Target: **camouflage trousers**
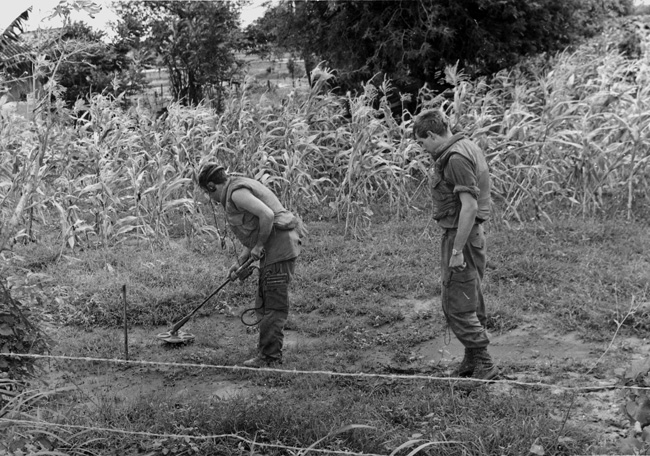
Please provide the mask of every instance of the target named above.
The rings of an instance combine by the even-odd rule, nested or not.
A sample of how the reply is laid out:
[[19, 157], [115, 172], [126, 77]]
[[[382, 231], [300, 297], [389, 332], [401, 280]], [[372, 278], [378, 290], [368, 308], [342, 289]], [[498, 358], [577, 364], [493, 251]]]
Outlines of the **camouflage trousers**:
[[489, 340], [486, 328], [486, 311], [481, 286], [486, 264], [486, 240], [482, 225], [476, 223], [472, 229], [463, 251], [466, 268], [460, 272], [454, 272], [448, 267], [457, 230], [453, 229], [445, 230], [441, 240], [442, 308], [450, 328], [460, 342], [467, 348], [478, 348], [485, 347], [489, 344]]
[[258, 286], [258, 295], [256, 299], [256, 312], [259, 324], [258, 356], [266, 361], [275, 362], [282, 360], [282, 350], [284, 339], [284, 327], [287, 322], [290, 302], [289, 297], [289, 285], [294, 275], [296, 258], [275, 263], [263, 267], [260, 271]]

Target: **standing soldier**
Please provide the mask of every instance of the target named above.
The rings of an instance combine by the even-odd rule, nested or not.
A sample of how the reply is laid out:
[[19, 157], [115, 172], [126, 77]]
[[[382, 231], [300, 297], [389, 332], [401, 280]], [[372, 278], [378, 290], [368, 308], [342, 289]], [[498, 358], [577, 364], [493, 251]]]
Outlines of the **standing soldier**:
[[282, 350], [284, 338], [283, 330], [288, 317], [289, 305], [289, 285], [294, 275], [295, 263], [301, 251], [301, 238], [307, 233], [299, 218], [284, 208], [274, 193], [261, 183], [253, 179], [229, 175], [223, 167], [212, 162], [203, 166], [198, 177], [199, 186], [208, 193], [212, 200], [223, 206], [227, 223], [244, 248], [236, 263], [230, 267], [230, 275], [251, 257], [260, 261], [260, 273], [256, 303], [256, 312], [260, 321], [260, 330], [257, 356], [244, 362], [243, 366], [254, 367], [266, 367], [282, 364]]
[[487, 350], [489, 340], [486, 328], [486, 311], [481, 287], [486, 261], [486, 244], [483, 224], [489, 217], [491, 201], [490, 194], [490, 177], [487, 163], [483, 153], [477, 145], [462, 134], [452, 134], [448, 121], [440, 110], [433, 109], [420, 113], [414, 121], [413, 131], [415, 139], [422, 148], [431, 155], [435, 162], [433, 187], [434, 211], [433, 217], [444, 231], [441, 241], [442, 308], [450, 328], [465, 348], [464, 358], [453, 374], [460, 376], [488, 380], [497, 376], [499, 372]]

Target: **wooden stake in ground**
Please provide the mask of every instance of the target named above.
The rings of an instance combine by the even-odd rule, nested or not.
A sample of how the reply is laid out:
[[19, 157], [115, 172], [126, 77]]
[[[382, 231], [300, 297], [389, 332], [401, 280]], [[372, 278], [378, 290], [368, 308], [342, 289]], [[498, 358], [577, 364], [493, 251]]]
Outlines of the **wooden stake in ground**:
[[124, 346], [125, 360], [129, 360], [128, 349], [128, 335], [127, 312], [126, 288], [124, 284], [122, 288], [123, 302], [123, 314], [124, 336]]

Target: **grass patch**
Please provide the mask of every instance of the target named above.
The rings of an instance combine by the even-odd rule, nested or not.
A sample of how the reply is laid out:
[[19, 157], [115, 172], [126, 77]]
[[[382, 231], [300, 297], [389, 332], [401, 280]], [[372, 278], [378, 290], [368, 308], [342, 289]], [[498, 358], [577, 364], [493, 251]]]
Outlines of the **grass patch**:
[[[650, 288], [650, 263], [646, 253], [650, 247], [650, 237], [642, 223], [633, 224], [608, 221], [562, 219], [551, 226], [542, 226], [511, 231], [501, 231], [490, 236], [490, 262], [486, 284], [487, 293], [494, 296], [487, 303], [495, 302], [507, 313], [518, 310], [548, 314], [565, 331], [576, 331], [587, 340], [603, 340], [610, 336], [612, 331], [634, 303], [647, 302]], [[628, 329], [635, 330], [634, 319], [638, 328], [644, 328], [643, 310], [635, 314]]]
[[[569, 404], [563, 394], [550, 395], [544, 390], [463, 389], [455, 385], [422, 381], [232, 372], [224, 378], [248, 385], [244, 394], [227, 399], [174, 398], [165, 390], [145, 393], [131, 401], [99, 398], [92, 407], [80, 407], [69, 395], [51, 400], [40, 409], [55, 416], [72, 406], [65, 423], [167, 434], [208, 435], [231, 434], [256, 442], [255, 446], [229, 437], [210, 441], [136, 437], [101, 432], [61, 434], [53, 449], [82, 448], [93, 454], [122, 454], [129, 452], [232, 455], [255, 452], [272, 455], [288, 454], [284, 450], [258, 447], [263, 443], [305, 448], [343, 426], [357, 423], [374, 429], [352, 429], [322, 442], [321, 446], [332, 450], [387, 454], [410, 439], [450, 443], [432, 445], [424, 454], [513, 455], [527, 454], [533, 443], [561, 454], [587, 453], [595, 440], [588, 431], [562, 424], [561, 416]], [[309, 341], [294, 348], [285, 368], [342, 372], [379, 371], [383, 362], [410, 363], [411, 350], [443, 331], [437, 313], [419, 313], [398, 304], [410, 300], [436, 300], [439, 293], [438, 235], [428, 217], [371, 225], [366, 243], [343, 236], [339, 225], [323, 221], [310, 223], [311, 236], [297, 267], [290, 327]], [[488, 223], [489, 261], [485, 290], [491, 332], [505, 333], [534, 318], [553, 322], [556, 332], [575, 331], [582, 339], [608, 340], [627, 313], [620, 333], [641, 335], [650, 326], [648, 306], [629, 312], [630, 304], [648, 302], [648, 261], [644, 254], [650, 247], [650, 235], [642, 223], [616, 224], [607, 221], [566, 219], [553, 224], [528, 225], [509, 230]], [[56, 349], [72, 356], [115, 357], [121, 354], [120, 342], [109, 335], [121, 326], [121, 285], [128, 284], [131, 325], [166, 324], [192, 308], [218, 283], [234, 255], [216, 244], [178, 240], [155, 249], [137, 245], [117, 247], [110, 250], [87, 250], [56, 258], [36, 246], [19, 247], [16, 274], [31, 268], [55, 286], [43, 289], [39, 306], [62, 326], [58, 335], [67, 342]], [[181, 355], [181, 362], [234, 364], [247, 356], [258, 335], [244, 331], [231, 348], [224, 348], [223, 340], [198, 339], [191, 352]], [[252, 303], [255, 285], [252, 281], [226, 287], [214, 305], [206, 307], [203, 315], [215, 314], [221, 302]], [[68, 363], [66, 368], [79, 374], [106, 371], [105, 364]], [[206, 374], [199, 369], [167, 371], [168, 382]], [[90, 434], [100, 439], [85, 446]], [[36, 430], [21, 433], [38, 439]], [[10, 444], [20, 437], [12, 432]]]
[[[109, 249], [88, 249], [73, 255], [48, 256], [43, 254], [43, 246], [24, 248], [19, 254], [24, 264], [21, 269], [40, 272], [35, 284], [51, 284], [39, 299], [43, 304], [41, 311], [49, 314], [50, 318], [60, 324], [86, 327], [115, 327], [123, 324], [123, 300], [122, 287], [127, 287], [128, 319], [130, 325], [166, 325], [181, 318], [197, 306], [214, 290], [226, 280], [227, 269], [236, 258], [232, 252], [222, 249], [218, 242], [205, 241], [198, 245], [192, 245], [184, 241], [172, 241], [153, 247], [145, 243], [113, 246]], [[250, 282], [246, 284], [238, 283], [224, 290], [212, 303], [236, 301], [249, 299], [254, 291]], [[30, 251], [34, 251], [37, 260], [29, 260]], [[46, 262], [40, 259], [44, 257], [50, 259]]]
[[[606, 221], [568, 219], [549, 224], [531, 225], [509, 230], [487, 224], [488, 262], [484, 288], [492, 329], [498, 331], [512, 329], [523, 322], [521, 313], [546, 315], [554, 319], [563, 331], [578, 331], [582, 337], [594, 340], [606, 338], [635, 304], [647, 303], [650, 286], [649, 265], [650, 236], [643, 223], [618, 223]], [[88, 249], [73, 255], [56, 256], [41, 246], [18, 247], [15, 271], [3, 271], [11, 277], [26, 273], [37, 274], [33, 285], [44, 284], [36, 301], [38, 311], [49, 313], [57, 323], [93, 327], [119, 327], [122, 323], [122, 286], [126, 285], [130, 325], [166, 325], [188, 313], [225, 280], [227, 268], [235, 258], [233, 253], [216, 242], [177, 240], [156, 248], [141, 244], [94, 250]], [[310, 238], [299, 261], [292, 292], [293, 320], [301, 331], [314, 336], [341, 333], [343, 321], [375, 330], [405, 320], [402, 311], [391, 306], [398, 299], [432, 299], [440, 294], [438, 242], [439, 233], [432, 229], [430, 218], [422, 218], [377, 224], [370, 228], [368, 242], [346, 238], [336, 225], [329, 222], [310, 222]], [[241, 304], [252, 303], [255, 290], [254, 279], [226, 286], [202, 312], [207, 315], [219, 308], [220, 303]], [[642, 305], [626, 319], [625, 329], [639, 334], [647, 328], [648, 309]], [[429, 325], [427, 318], [418, 319], [423, 327]], [[26, 298], [34, 298], [34, 290]]]
[[[69, 415], [69, 424], [84, 426], [90, 423], [98, 427], [123, 429], [133, 432], [196, 435], [235, 435], [247, 438], [259, 444], [257, 450], [270, 455], [288, 454], [283, 450], [270, 448], [262, 449], [261, 444], [265, 444], [304, 448], [335, 430], [352, 423], [365, 424], [373, 429], [350, 430], [323, 444], [328, 450], [386, 454], [403, 443], [415, 438], [440, 443], [433, 446], [430, 454], [447, 455], [526, 454], [534, 442], [550, 447], [557, 438], [559, 423], [551, 416], [554, 408], [561, 404], [563, 398], [550, 400], [528, 391], [514, 391], [507, 393], [495, 393], [480, 389], [465, 391], [416, 380], [404, 382], [381, 379], [356, 379], [288, 376], [282, 385], [264, 382], [266, 375], [258, 374], [253, 381], [259, 385], [246, 395], [226, 400], [191, 400], [181, 403], [170, 400], [165, 390], [142, 395], [132, 402], [116, 402], [106, 398], [97, 401], [91, 411], [79, 409]], [[118, 439], [100, 431], [99, 438], [87, 449], [98, 454], [124, 454], [135, 450], [159, 450], [155, 454], [165, 454], [175, 448], [177, 452], [230, 455], [241, 454], [252, 446], [227, 438], [203, 441], [122, 436]], [[566, 426], [562, 435], [571, 439], [563, 454], [574, 454], [586, 448], [588, 437], [583, 431]], [[68, 437], [67, 447], [79, 446], [86, 436]]]

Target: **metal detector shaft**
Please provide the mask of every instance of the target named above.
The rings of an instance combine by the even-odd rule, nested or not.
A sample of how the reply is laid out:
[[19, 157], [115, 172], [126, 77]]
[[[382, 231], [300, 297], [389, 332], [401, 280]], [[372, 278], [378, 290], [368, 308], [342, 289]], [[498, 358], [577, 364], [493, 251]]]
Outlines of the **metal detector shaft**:
[[[186, 316], [174, 324], [169, 332], [171, 334], [176, 334], [181, 327], [206, 303], [224, 287], [231, 281], [230, 274], [226, 281], [214, 291], [198, 306], [190, 313]], [[239, 275], [244, 269], [249, 267], [255, 259], [251, 257], [233, 273]]]

